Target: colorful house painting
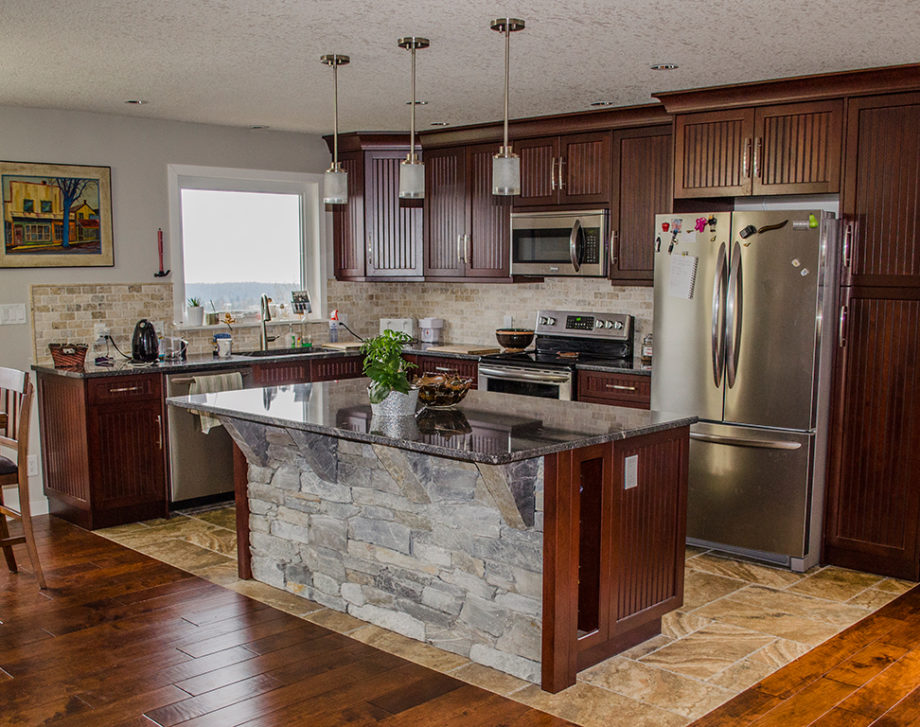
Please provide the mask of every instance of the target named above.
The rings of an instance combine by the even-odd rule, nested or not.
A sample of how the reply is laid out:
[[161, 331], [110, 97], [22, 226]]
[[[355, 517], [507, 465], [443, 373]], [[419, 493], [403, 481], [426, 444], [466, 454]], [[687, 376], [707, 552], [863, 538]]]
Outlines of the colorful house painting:
[[[3, 175], [3, 198], [5, 251], [7, 255], [66, 252], [80, 254], [97, 254], [100, 249], [99, 198], [99, 186], [96, 179], [44, 178], [15, 175]], [[65, 213], [68, 219], [65, 236]], [[80, 197], [74, 197], [75, 191]]]

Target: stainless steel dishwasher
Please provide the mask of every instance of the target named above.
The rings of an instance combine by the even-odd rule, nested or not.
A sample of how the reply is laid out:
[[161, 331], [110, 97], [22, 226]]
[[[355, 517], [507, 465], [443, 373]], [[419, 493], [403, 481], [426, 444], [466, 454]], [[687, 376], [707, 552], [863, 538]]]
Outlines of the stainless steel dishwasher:
[[[230, 493], [234, 490], [232, 441], [224, 426], [212, 428], [206, 435], [201, 431], [200, 418], [189, 410], [168, 406], [168, 430], [170, 473], [170, 502], [173, 503]], [[165, 377], [167, 397], [188, 395], [190, 385], [196, 376], [202, 377], [211, 375], [205, 372], [172, 374]], [[241, 373], [244, 388], [250, 384], [251, 372], [248, 368], [222, 369], [214, 374]]]

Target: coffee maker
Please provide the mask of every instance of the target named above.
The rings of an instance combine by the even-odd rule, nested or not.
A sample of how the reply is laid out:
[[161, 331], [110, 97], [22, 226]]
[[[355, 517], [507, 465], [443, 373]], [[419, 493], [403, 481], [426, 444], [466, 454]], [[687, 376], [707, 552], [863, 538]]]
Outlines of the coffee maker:
[[136, 362], [148, 363], [156, 361], [158, 357], [158, 341], [156, 332], [152, 324], [146, 319], [142, 319], [137, 322], [135, 327], [132, 339], [132, 360]]

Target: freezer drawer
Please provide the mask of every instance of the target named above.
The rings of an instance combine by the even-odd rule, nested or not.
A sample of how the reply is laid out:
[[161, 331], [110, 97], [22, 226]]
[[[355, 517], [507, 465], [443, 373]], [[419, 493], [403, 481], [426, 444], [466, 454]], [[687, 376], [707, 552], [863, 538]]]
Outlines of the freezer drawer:
[[786, 555], [799, 558], [806, 555], [811, 497], [812, 468], [815, 434], [701, 423], [691, 427], [689, 491], [688, 496], [688, 538], [722, 544], [734, 548]]

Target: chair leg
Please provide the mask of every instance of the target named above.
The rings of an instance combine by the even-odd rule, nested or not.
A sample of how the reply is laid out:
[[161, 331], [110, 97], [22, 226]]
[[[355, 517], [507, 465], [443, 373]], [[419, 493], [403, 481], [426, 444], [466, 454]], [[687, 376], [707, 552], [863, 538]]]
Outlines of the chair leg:
[[47, 585], [44, 576], [39, 559], [31, 522], [30, 503], [27, 478], [20, 468], [19, 492], [21, 520], [23, 532], [26, 541], [26, 545], [37, 581], [41, 589], [46, 589]]
[[[12, 546], [4, 546], [3, 549], [5, 559], [10, 572], [14, 573], [18, 572], [18, 570]], [[7, 522], [7, 516], [0, 512], [0, 539], [6, 539], [10, 537]], [[0, 487], [0, 504], [3, 504], [3, 500], [2, 487]]]

